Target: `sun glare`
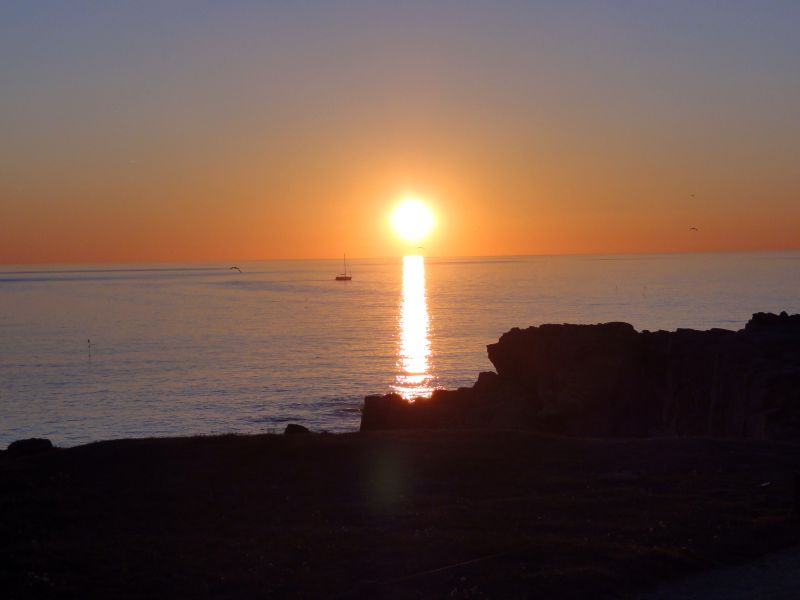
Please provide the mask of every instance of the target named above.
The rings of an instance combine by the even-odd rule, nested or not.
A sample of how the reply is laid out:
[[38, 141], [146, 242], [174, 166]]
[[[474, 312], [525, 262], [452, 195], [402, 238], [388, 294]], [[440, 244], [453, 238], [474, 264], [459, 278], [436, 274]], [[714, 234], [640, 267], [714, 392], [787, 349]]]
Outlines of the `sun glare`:
[[423, 256], [414, 255], [403, 257], [402, 298], [399, 322], [399, 348], [397, 365], [399, 369], [393, 389], [408, 401], [421, 396], [430, 397], [434, 383], [430, 361], [431, 354], [430, 331], [430, 322], [426, 299], [425, 274], [425, 265]]
[[424, 239], [430, 232], [434, 225], [434, 218], [432, 212], [425, 203], [415, 198], [409, 198], [400, 202], [392, 214], [391, 221], [394, 229], [399, 236], [405, 240], [411, 242], [418, 242]]

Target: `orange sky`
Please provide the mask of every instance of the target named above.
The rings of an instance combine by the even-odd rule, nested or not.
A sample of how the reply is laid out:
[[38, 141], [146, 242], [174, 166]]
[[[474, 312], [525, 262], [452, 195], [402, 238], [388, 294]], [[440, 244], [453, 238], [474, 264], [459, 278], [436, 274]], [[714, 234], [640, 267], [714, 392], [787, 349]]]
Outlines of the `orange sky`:
[[4, 140], [0, 152], [0, 263], [198, 261], [282, 258], [399, 256], [409, 249], [387, 227], [390, 208], [408, 191], [429, 201], [437, 216], [437, 228], [424, 244], [428, 255], [710, 251], [800, 248], [800, 118], [800, 81], [795, 67], [800, 45], [790, 22], [797, 12], [791, 5], [765, 13], [743, 5], [723, 13], [689, 4], [646, 10], [622, 3], [604, 8], [489, 8], [464, 5], [460, 14], [421, 6], [415, 11], [384, 7], [352, 13], [328, 9], [211, 8], [193, 15], [117, 7], [53, 14], [3, 6], [0, 22], [0, 56], [6, 56], [0, 114]]

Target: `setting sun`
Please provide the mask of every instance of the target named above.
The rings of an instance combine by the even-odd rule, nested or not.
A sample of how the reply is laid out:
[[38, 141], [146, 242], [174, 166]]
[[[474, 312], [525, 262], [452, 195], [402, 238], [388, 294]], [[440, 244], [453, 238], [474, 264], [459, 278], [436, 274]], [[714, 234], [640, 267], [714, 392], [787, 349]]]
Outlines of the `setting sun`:
[[430, 232], [434, 225], [434, 218], [432, 212], [426, 204], [418, 199], [414, 198], [409, 198], [403, 200], [395, 209], [392, 214], [391, 219], [392, 225], [396, 233], [405, 240], [411, 242], [418, 242], [424, 239]]

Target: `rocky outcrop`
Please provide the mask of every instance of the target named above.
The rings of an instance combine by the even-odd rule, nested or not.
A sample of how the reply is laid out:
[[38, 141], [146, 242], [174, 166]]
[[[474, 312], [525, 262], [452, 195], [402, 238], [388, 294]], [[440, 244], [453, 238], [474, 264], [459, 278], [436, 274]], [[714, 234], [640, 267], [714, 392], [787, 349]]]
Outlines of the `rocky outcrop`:
[[638, 332], [628, 323], [542, 325], [525, 329], [515, 328], [502, 335], [499, 341], [486, 347], [497, 373], [482, 373], [473, 387], [452, 391], [438, 390], [429, 398], [409, 403], [395, 395], [366, 397], [361, 430], [408, 428], [527, 428], [563, 434], [601, 436], [696, 435], [800, 440], [800, 315], [756, 313], [743, 330], [735, 332], [721, 329]]
[[38, 454], [54, 450], [54, 447], [49, 439], [41, 438], [29, 438], [18, 440], [11, 443], [7, 448], [6, 455], [10, 457], [17, 457]]
[[298, 424], [288, 423], [284, 430], [284, 435], [301, 435], [310, 433], [310, 429]]

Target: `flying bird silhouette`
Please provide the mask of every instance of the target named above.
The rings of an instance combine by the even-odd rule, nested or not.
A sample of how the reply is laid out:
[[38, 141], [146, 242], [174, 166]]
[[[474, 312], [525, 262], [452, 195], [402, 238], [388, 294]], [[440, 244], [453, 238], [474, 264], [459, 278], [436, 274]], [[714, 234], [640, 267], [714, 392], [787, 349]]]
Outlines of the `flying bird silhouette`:
[[700, 230], [696, 227], [691, 227], [689, 228], [691, 231], [695, 231], [696, 232]]
[[236, 270], [240, 273], [242, 273], [241, 269], [237, 266], [232, 266], [228, 269], [232, 270]]

